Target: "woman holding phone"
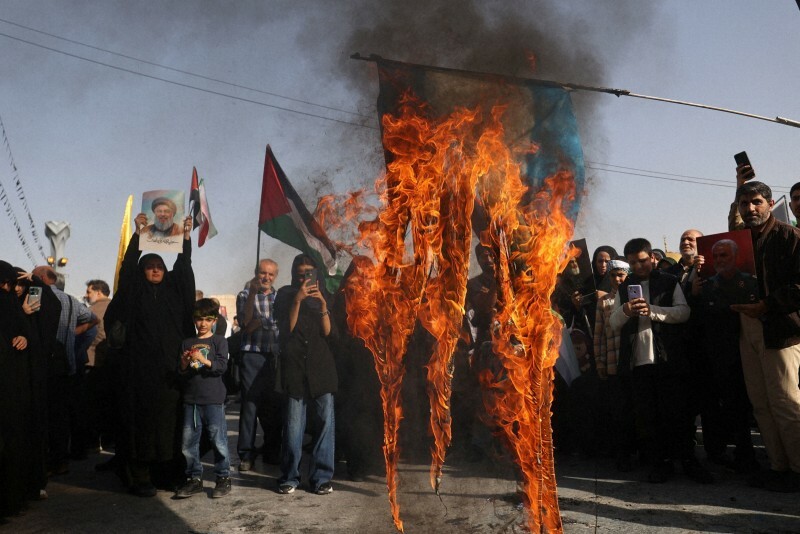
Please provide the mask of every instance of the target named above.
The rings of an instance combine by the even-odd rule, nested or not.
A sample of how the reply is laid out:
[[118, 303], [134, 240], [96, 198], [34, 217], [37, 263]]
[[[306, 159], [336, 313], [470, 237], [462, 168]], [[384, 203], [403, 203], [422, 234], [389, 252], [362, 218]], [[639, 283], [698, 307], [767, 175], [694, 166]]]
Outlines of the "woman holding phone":
[[278, 323], [281, 352], [281, 382], [287, 398], [283, 432], [283, 448], [281, 464], [281, 476], [278, 481], [278, 493], [292, 494], [301, 482], [300, 466], [307, 405], [313, 421], [312, 458], [310, 462], [309, 483], [311, 491], [322, 496], [333, 491], [330, 481], [334, 470], [334, 405], [333, 394], [337, 392], [338, 383], [335, 362], [329, 343], [335, 332], [328, 308], [328, 297], [324, 287], [324, 281], [311, 257], [301, 254], [294, 259], [292, 267], [292, 284], [279, 289], [275, 303], [275, 313]]

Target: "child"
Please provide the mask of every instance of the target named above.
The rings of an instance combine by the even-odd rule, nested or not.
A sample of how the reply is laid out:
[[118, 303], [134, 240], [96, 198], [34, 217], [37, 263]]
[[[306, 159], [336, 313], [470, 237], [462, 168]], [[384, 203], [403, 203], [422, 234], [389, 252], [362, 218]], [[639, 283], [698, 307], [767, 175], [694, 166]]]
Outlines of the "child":
[[227, 366], [228, 346], [225, 337], [213, 334], [212, 329], [218, 317], [218, 306], [210, 299], [204, 298], [195, 302], [193, 316], [198, 336], [183, 341], [179, 375], [183, 381], [183, 420], [182, 451], [187, 463], [186, 474], [188, 479], [176, 492], [175, 498], [186, 498], [203, 491], [202, 468], [199, 451], [199, 442], [204, 428], [214, 449], [216, 484], [212, 494], [213, 498], [223, 497], [231, 492], [230, 466], [224, 405], [226, 391], [222, 378]]

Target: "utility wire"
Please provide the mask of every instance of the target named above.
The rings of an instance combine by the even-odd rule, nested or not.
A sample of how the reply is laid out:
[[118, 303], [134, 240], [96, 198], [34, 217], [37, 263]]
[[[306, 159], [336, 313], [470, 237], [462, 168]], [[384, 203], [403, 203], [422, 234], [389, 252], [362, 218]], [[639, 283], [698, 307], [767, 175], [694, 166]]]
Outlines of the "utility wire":
[[126, 68], [92, 59], [10, 35], [0, 32], [0, 36], [63, 55], [120, 71], [178, 86], [209, 94], [215, 95], [274, 109], [280, 110], [347, 125], [360, 127], [369, 129], [378, 130], [378, 126], [370, 126], [366, 124], [361, 124], [333, 118], [266, 103], [200, 87], [136, 71]]
[[[30, 260], [32, 265], [36, 266], [36, 262], [34, 258], [29, 244], [25, 238], [20, 224], [2, 181], [0, 181], [0, 201], [3, 205], [7, 215], [15, 229], [19, 240], [26, 254]], [[6, 141], [5, 147], [10, 155], [10, 147]]]
[[8, 20], [0, 18], [1, 22], [43, 35], [74, 44], [120, 57], [153, 66], [202, 79], [219, 83], [233, 87], [243, 89], [291, 101], [368, 119], [373, 116], [320, 104], [275, 93], [199, 74], [143, 59], [117, 52], [107, 49], [64, 37]]
[[0, 131], [2, 132], [3, 142], [8, 157], [8, 161], [12, 171], [12, 177], [18, 197], [27, 215], [31, 230], [32, 236], [42, 258], [45, 259], [45, 254], [38, 236], [33, 218], [31, 213], [29, 207], [19, 175], [18, 169], [15, 162], [6, 130], [0, 115]]
[[636, 168], [617, 165], [607, 163], [586, 161], [585, 163], [592, 165], [601, 165], [605, 167], [610, 167], [618, 169], [623, 169], [629, 171], [636, 171], [675, 177], [713, 182], [717, 182], [726, 184], [730, 184], [731, 180], [726, 180], [707, 178], [702, 177], [670, 173], [646, 169]]
[[[606, 172], [637, 176], [653, 179], [692, 184], [736, 189], [736, 183], [719, 183], [701, 182], [696, 179], [690, 179], [672, 178], [668, 176], [655, 176], [651, 174], [647, 174], [610, 169], [593, 166], [597, 164], [587, 164], [587, 169]], [[782, 193], [788, 193], [789, 189], [785, 187], [771, 187], [773, 192]], [[721, 180], [716, 180], [704, 178], [697, 178], [700, 180], [716, 181], [721, 182]], [[656, 171], [644, 171], [662, 174], [669, 174]], [[673, 175], [676, 176], [683, 176], [681, 175]]]

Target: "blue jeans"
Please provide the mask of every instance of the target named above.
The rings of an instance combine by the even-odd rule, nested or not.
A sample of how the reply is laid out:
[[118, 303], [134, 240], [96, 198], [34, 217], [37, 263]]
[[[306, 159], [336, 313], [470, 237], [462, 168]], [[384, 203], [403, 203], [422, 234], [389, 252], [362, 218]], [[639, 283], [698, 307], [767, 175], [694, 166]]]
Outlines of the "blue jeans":
[[224, 404], [202, 405], [184, 404], [182, 443], [182, 452], [186, 460], [186, 477], [200, 479], [202, 475], [202, 466], [199, 451], [199, 443], [204, 427], [213, 447], [215, 460], [214, 469], [216, 477], [228, 477], [230, 473], [230, 465]]
[[281, 485], [287, 484], [296, 487], [300, 484], [301, 475], [299, 469], [302, 453], [302, 445], [306, 424], [306, 415], [307, 403], [310, 405], [314, 431], [312, 457], [310, 463], [309, 484], [313, 490], [332, 479], [334, 468], [334, 441], [335, 427], [333, 394], [327, 393], [313, 399], [298, 399], [289, 397], [287, 401], [283, 435], [283, 447], [281, 465], [282, 475], [277, 483]]
[[280, 448], [281, 416], [281, 396], [274, 392], [276, 376], [275, 369], [275, 356], [270, 353], [243, 352], [241, 356], [240, 376], [241, 380], [241, 405], [239, 423], [239, 433], [237, 447], [239, 458], [243, 460], [251, 460], [256, 456], [255, 445], [258, 422], [260, 418], [264, 435], [264, 445], [268, 452], [276, 451]]

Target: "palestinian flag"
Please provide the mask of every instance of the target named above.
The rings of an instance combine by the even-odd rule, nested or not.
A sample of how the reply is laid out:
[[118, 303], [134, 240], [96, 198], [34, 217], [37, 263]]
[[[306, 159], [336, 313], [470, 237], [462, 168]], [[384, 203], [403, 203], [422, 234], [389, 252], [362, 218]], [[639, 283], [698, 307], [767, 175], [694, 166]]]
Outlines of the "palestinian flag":
[[335, 289], [337, 271], [336, 250], [323, 229], [305, 206], [275, 158], [270, 146], [267, 144], [264, 168], [259, 219], [259, 229], [270, 236], [311, 256], [322, 267], [327, 271], [326, 283], [329, 290]]
[[206, 239], [210, 239], [217, 235], [217, 231], [212, 222], [205, 192], [204, 181], [201, 179], [198, 180], [198, 176], [195, 166], [193, 170], [190, 198], [190, 211], [193, 222], [193, 229], [200, 228], [198, 239], [198, 247], [202, 247], [205, 243]]

